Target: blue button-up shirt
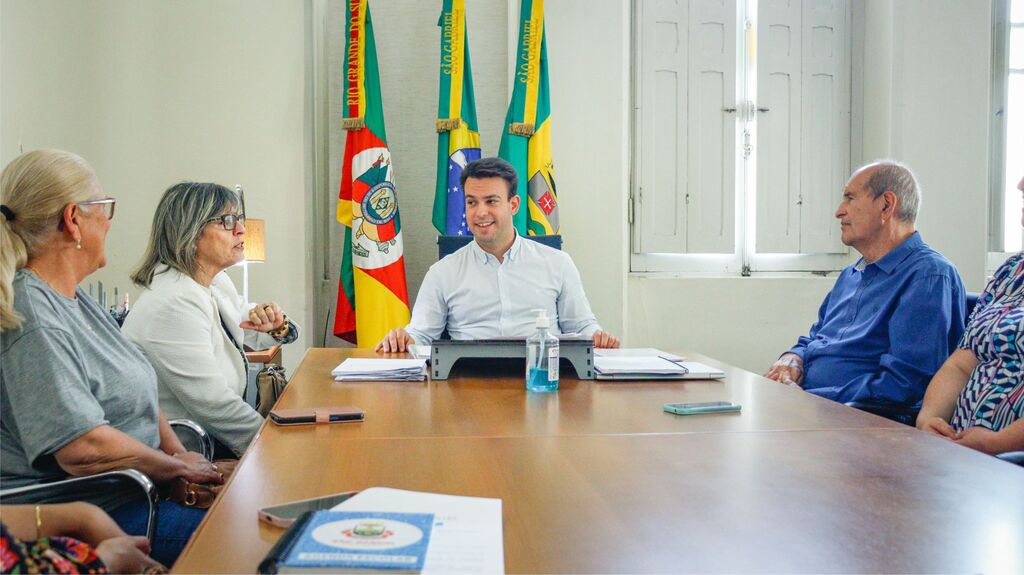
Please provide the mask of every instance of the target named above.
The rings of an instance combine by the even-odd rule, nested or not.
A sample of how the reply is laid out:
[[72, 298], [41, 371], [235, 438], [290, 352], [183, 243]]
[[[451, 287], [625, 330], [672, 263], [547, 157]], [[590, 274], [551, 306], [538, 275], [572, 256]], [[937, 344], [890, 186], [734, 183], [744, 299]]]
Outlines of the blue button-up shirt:
[[924, 243], [919, 233], [915, 233], [875, 263], [865, 264], [863, 259], [842, 271], [835, 285], [820, 307], [817, 321], [790, 351], [804, 359], [804, 389], [826, 398], [841, 402], [866, 400], [919, 407], [929, 380], [954, 350], [964, 330], [965, 300], [963, 285], [954, 265]]

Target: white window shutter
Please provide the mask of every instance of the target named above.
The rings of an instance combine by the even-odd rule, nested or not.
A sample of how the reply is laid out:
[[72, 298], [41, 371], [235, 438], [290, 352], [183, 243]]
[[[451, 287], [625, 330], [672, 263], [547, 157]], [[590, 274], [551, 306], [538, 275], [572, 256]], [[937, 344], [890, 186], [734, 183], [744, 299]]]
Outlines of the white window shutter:
[[[742, 3], [737, 0], [636, 0], [636, 110], [634, 193], [634, 249], [638, 258], [663, 257], [672, 254], [711, 254], [744, 259], [754, 269], [776, 268], [789, 272], [792, 264], [810, 269], [829, 269], [846, 254], [833, 213], [850, 168], [851, 71], [850, 0], [758, 0], [755, 62], [746, 60], [736, 26]], [[743, 151], [738, 136], [739, 121], [750, 119], [737, 95], [740, 67], [757, 72], [756, 117], [757, 124], [756, 187], [741, 191], [735, 174]], [[756, 191], [754, 254], [737, 244], [737, 198]], [[797, 263], [780, 263], [778, 253], [803, 258]], [[680, 263], [681, 269], [707, 259], [692, 258]], [[643, 260], [643, 266], [661, 266], [664, 260]]]
[[640, 34], [640, 62], [639, 163], [637, 176], [640, 211], [640, 251], [650, 253], [685, 253], [687, 249], [687, 210], [686, 201], [687, 179], [687, 123], [686, 112], [688, 108], [687, 80], [688, 72], [688, 0], [646, 0], [638, 3]]
[[690, 4], [689, 25], [690, 47], [688, 127], [688, 176], [687, 244], [689, 253], [733, 253], [735, 249], [735, 225], [736, 185], [735, 178], [736, 146], [736, 113], [725, 112], [724, 108], [736, 108], [736, 68], [737, 46], [736, 37], [737, 3], [733, 0], [692, 0]]
[[802, 76], [801, 232], [800, 253], [845, 253], [848, 249], [840, 242], [840, 229], [834, 214], [850, 171], [850, 118], [851, 98], [850, 75], [850, 13], [848, 0], [802, 0], [803, 71]]
[[757, 81], [757, 112], [756, 221], [756, 251], [760, 253], [796, 253], [800, 252], [801, 156], [801, 53], [801, 2], [788, 0], [763, 0], [758, 4]]

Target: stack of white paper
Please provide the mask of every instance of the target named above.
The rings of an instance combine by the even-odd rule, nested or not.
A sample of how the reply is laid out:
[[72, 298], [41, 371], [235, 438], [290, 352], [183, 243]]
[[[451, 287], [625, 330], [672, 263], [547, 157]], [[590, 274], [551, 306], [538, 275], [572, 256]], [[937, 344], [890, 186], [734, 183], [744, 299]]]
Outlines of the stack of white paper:
[[348, 358], [331, 371], [335, 381], [421, 381], [426, 379], [427, 373], [426, 361], [422, 359], [355, 358]]
[[421, 574], [446, 573], [504, 574], [502, 518], [502, 501], [498, 499], [456, 496], [409, 491], [380, 487], [372, 487], [364, 490], [333, 508], [334, 511], [434, 513], [435, 521]]

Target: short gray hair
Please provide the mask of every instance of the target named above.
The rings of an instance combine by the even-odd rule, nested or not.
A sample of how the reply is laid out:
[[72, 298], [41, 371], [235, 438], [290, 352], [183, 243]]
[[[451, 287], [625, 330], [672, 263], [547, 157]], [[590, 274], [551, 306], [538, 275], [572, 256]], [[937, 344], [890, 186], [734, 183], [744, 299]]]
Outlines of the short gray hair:
[[903, 163], [891, 160], [882, 160], [869, 165], [874, 168], [865, 185], [866, 189], [876, 198], [888, 191], [894, 192], [898, 199], [898, 211], [896, 215], [898, 219], [911, 224], [915, 222], [921, 201], [921, 190], [915, 176], [910, 168]]
[[231, 190], [218, 184], [210, 183], [182, 182], [167, 189], [161, 199], [154, 216], [150, 240], [143, 261], [130, 277], [134, 283], [142, 287], [149, 287], [159, 265], [165, 265], [193, 278], [198, 270], [197, 255], [197, 242], [209, 220], [226, 212], [243, 206], [241, 198]]

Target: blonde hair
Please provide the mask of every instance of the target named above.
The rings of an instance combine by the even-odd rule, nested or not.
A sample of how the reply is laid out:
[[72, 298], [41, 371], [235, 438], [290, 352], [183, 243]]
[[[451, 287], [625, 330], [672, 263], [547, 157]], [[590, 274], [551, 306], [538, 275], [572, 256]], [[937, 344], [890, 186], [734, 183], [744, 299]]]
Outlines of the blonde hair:
[[75, 154], [60, 150], [42, 149], [25, 153], [11, 161], [0, 175], [0, 203], [6, 208], [0, 218], [0, 310], [0, 331], [18, 329], [22, 321], [14, 309], [13, 283], [15, 272], [25, 266], [29, 257], [34, 256], [58, 229], [64, 207], [69, 204], [89, 200], [92, 187], [97, 179], [94, 171], [85, 160]]

